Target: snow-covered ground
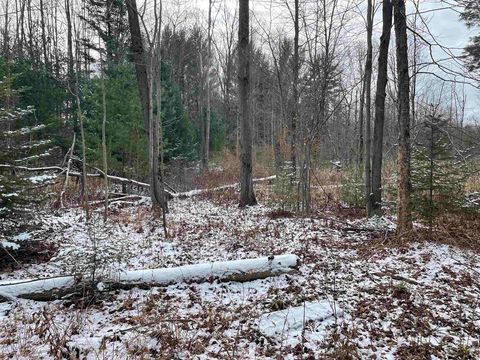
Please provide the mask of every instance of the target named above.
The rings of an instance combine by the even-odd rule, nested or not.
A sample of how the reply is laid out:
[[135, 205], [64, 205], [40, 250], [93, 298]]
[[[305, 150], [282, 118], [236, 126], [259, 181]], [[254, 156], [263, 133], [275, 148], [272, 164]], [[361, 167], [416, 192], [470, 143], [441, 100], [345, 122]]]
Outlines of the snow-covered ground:
[[[182, 283], [151, 289], [117, 290], [82, 299], [74, 298], [48, 302], [24, 300], [0, 304], [0, 358], [33, 359], [68, 358], [77, 359], [213, 359], [377, 358], [381, 359], [476, 358], [480, 357], [480, 262], [476, 254], [446, 246], [426, 243], [397, 247], [382, 241], [381, 230], [392, 231], [392, 222], [385, 219], [352, 222], [327, 216], [312, 218], [273, 218], [268, 215], [271, 209], [264, 206], [240, 209], [235, 205], [219, 205], [203, 200], [190, 198], [171, 201], [168, 219], [169, 236], [165, 239], [160, 220], [152, 217], [148, 204], [115, 209], [105, 227], [99, 213], [88, 226], [79, 208], [41, 216], [49, 235], [48, 240], [58, 246], [59, 253], [47, 263], [29, 265], [9, 273], [0, 274], [0, 283], [18, 279], [94, 272], [97, 278], [124, 270], [147, 269], [284, 254], [295, 254], [302, 260], [298, 272], [242, 283], [209, 282], [188, 284]], [[36, 234], [23, 233], [11, 241], [27, 241]], [[359, 227], [380, 230], [375, 237], [368, 231], [350, 231]], [[282, 315], [287, 326], [280, 327]]]

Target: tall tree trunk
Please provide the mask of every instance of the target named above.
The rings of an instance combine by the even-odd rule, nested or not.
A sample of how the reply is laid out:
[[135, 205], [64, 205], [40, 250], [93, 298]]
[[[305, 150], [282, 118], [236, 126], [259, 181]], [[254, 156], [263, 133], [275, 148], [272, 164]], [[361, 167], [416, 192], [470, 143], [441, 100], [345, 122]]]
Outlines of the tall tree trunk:
[[[140, 100], [142, 104], [145, 128], [148, 135], [150, 177], [150, 192], [153, 208], [160, 206], [165, 214], [166, 208], [163, 199], [165, 199], [159, 161], [160, 154], [159, 143], [159, 118], [161, 114], [160, 80], [154, 78], [160, 76], [160, 63], [154, 65], [155, 61], [160, 61], [160, 56], [156, 54], [155, 47], [160, 45], [161, 11], [161, 1], [159, 18], [156, 12], [157, 3], [155, 1], [156, 30], [156, 34], [158, 41], [158, 45], [154, 43], [150, 44], [151, 48], [150, 57], [147, 64], [147, 55], [144, 51], [139, 21], [138, 13], [135, 0], [126, 0], [131, 38], [131, 49], [135, 64], [137, 82], [139, 89]], [[157, 111], [157, 118], [154, 117], [154, 94], [155, 86], [157, 93], [156, 99]], [[156, 52], [160, 52], [159, 46]]]
[[[418, 70], [417, 57], [419, 53], [418, 39], [416, 34], [417, 30], [417, 20], [419, 15], [418, 11], [415, 11], [414, 19], [413, 24], [413, 29], [415, 32], [413, 35], [413, 55], [412, 59], [413, 61], [412, 68], [411, 91], [411, 123], [414, 128], [416, 124], [416, 105], [417, 81], [417, 74]], [[420, 5], [420, 0], [415, 0], [414, 3], [416, 8], [418, 9]]]
[[[163, 183], [161, 180], [160, 161], [159, 125], [159, 121], [161, 109], [160, 103], [161, 105], [160, 89], [161, 83], [156, 77], [157, 72], [154, 63], [157, 58], [153, 56], [150, 61], [150, 65], [147, 72], [149, 84], [149, 126], [148, 130], [149, 138], [149, 153], [150, 175], [150, 191], [152, 204], [154, 208], [160, 206], [163, 210], [165, 209], [163, 204], [164, 194]], [[154, 115], [154, 100], [157, 107], [157, 113]]]
[[154, 57], [156, 65], [155, 83], [156, 93], [156, 119], [151, 120], [154, 121], [154, 136], [153, 140], [155, 161], [154, 171], [153, 171], [156, 177], [154, 180], [156, 191], [158, 192], [157, 196], [162, 210], [162, 216], [165, 239], [168, 235], [167, 231], [166, 214], [168, 211], [167, 197], [165, 193], [164, 183], [163, 158], [163, 129], [161, 115], [161, 90], [161, 36], [162, 14], [162, 0], [159, 0], [159, 13], [155, 10], [156, 20], [158, 33], [157, 34], [157, 43], [155, 47], [155, 55]]
[[23, 57], [24, 56], [23, 52], [23, 48], [25, 41], [25, 26], [24, 28], [25, 10], [26, 0], [22, 0], [21, 4], [20, 17], [20, 33], [21, 31], [19, 42], [19, 48], [18, 50], [19, 56]]
[[372, 0], [368, 0], [367, 9], [367, 52], [365, 68], [365, 102], [366, 100], [365, 109], [366, 109], [365, 124], [365, 192], [367, 213], [370, 217], [372, 206], [371, 172], [371, 89], [372, 67], [372, 42], [373, 20], [373, 7]]
[[206, 123], [203, 110], [204, 92], [205, 84], [204, 86], [205, 78], [203, 68], [204, 59], [203, 58], [203, 41], [201, 35], [199, 38], [199, 70], [199, 78], [200, 90], [198, 93], [198, 98], [197, 102], [198, 108], [198, 113], [200, 129], [200, 157], [202, 169], [206, 168], [204, 162], [206, 151], [206, 133], [205, 126], [206, 128]]
[[[36, 61], [34, 47], [34, 42], [33, 44], [34, 38], [33, 30], [34, 24], [33, 26], [32, 11], [32, 7], [31, 0], [27, 0], [28, 2], [27, 11], [27, 15], [28, 37], [28, 48], [30, 60], [32, 64], [32, 65], [35, 69]], [[67, 25], [68, 23], [69, 18], [67, 15]]]
[[294, 19], [294, 42], [293, 73], [293, 90], [293, 101], [291, 121], [290, 139], [291, 163], [294, 175], [296, 174], [297, 162], [297, 151], [296, 147], [297, 137], [298, 106], [299, 99], [298, 92], [299, 63], [299, 0], [295, 0]]
[[398, 181], [397, 234], [402, 238], [406, 237], [412, 229], [411, 202], [410, 154], [410, 119], [409, 96], [410, 82], [408, 68], [408, 54], [407, 31], [405, 0], [393, 0], [394, 8], [396, 44], [397, 70], [398, 84], [398, 118], [400, 134], [399, 135], [398, 158], [398, 172], [399, 176]]
[[208, 170], [209, 152], [210, 141], [211, 113], [211, 99], [210, 78], [211, 56], [212, 29], [212, 0], [209, 0], [208, 20], [207, 53], [206, 66], [207, 64], [206, 75], [207, 104], [206, 122], [205, 125], [205, 132], [204, 153], [202, 157], [202, 165], [204, 169]]
[[[81, 137], [82, 162], [82, 204], [85, 210], [86, 214], [86, 218], [87, 222], [90, 218], [90, 215], [88, 199], [88, 194], [87, 173], [86, 168], [87, 164], [86, 157], [86, 147], [84, 127], [84, 119], [81, 107], [80, 97], [77, 90], [74, 93], [76, 99], [77, 107], [77, 114], [79, 121]], [[78, 90], [78, 82], [77, 84], [77, 88]]]
[[54, 54], [55, 60], [55, 78], [58, 79], [60, 78], [60, 66], [61, 68], [60, 62], [58, 42], [58, 37], [59, 39], [58, 32], [58, 4], [59, 3], [55, 2], [54, 12], [53, 14], [54, 18], [54, 22], [53, 26], [54, 26], [53, 32], [54, 30], [53, 37]]
[[143, 110], [144, 126], [147, 133], [149, 128], [149, 110], [151, 101], [149, 97], [150, 92], [149, 89], [149, 82], [147, 72], [146, 56], [143, 45], [142, 38], [137, 9], [136, 0], [126, 0], [126, 5], [128, 13], [128, 18], [131, 37], [131, 50], [135, 66], [136, 75], [140, 98]]
[[239, 19], [238, 42], [238, 61], [239, 67], [238, 71], [239, 91], [240, 127], [240, 144], [241, 148], [240, 161], [240, 207], [257, 204], [254, 192], [252, 178], [252, 144], [251, 121], [249, 111], [249, 89], [250, 67], [249, 23], [249, 0], [239, 0]]
[[73, 39], [72, 22], [70, 8], [70, 0], [65, 0], [65, 8], [67, 23], [67, 41], [68, 63], [68, 78], [71, 85], [74, 84], [74, 67], [73, 44]]
[[104, 221], [107, 222], [108, 212], [108, 169], [107, 156], [106, 133], [107, 110], [106, 103], [106, 97], [105, 78], [102, 59], [101, 57], [102, 72], [101, 76], [102, 98], [103, 121], [102, 122], [102, 144], [103, 166], [103, 171], [105, 175], [104, 178]]
[[365, 73], [363, 73], [362, 76], [363, 78], [361, 90], [359, 104], [359, 145], [358, 143], [359, 149], [358, 147], [359, 155], [358, 160], [359, 166], [364, 167], [364, 152], [365, 148], [364, 143], [364, 133], [365, 129], [364, 122], [364, 118], [365, 96]]
[[381, 207], [382, 195], [382, 172], [383, 150], [383, 137], [385, 118], [385, 110], [386, 88], [388, 77], [388, 58], [392, 21], [392, 4], [390, 0], [383, 0], [383, 26], [380, 44], [378, 66], [378, 72], [376, 89], [375, 106], [374, 136], [373, 141], [372, 176], [372, 214], [381, 215], [382, 213]]
[[4, 26], [3, 43], [4, 48], [3, 51], [3, 56], [5, 57], [7, 64], [9, 61], [9, 33], [9, 28], [8, 30], [9, 22], [9, 2], [10, 1], [6, 0], [5, 6], [3, 10], [4, 10], [5, 14], [5, 22]]
[[39, 7], [40, 5], [41, 23], [41, 28], [42, 46], [44, 61], [45, 68], [47, 69], [49, 68], [49, 64], [47, 52], [47, 41], [46, 37], [45, 20], [44, 5], [43, 0], [40, 0]]

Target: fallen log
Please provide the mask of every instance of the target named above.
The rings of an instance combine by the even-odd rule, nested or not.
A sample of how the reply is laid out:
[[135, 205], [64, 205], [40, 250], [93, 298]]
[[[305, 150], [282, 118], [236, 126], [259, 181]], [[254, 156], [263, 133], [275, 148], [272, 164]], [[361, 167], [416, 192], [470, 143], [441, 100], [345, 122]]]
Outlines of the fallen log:
[[56, 277], [40, 279], [31, 279], [15, 282], [12, 281], [0, 282], [0, 302], [11, 301], [19, 298], [42, 301], [60, 298], [73, 292], [77, 289], [77, 282], [73, 276], [64, 276], [60, 277]]
[[[197, 189], [185, 192], [176, 192], [172, 186], [164, 182], [165, 188], [166, 186], [169, 190], [164, 190], [169, 199], [177, 198], [182, 199], [188, 198], [211, 192], [219, 191], [239, 187], [239, 183], [229, 184], [213, 188], [201, 189]], [[83, 175], [79, 172], [70, 171], [61, 167], [56, 166], [39, 168], [31, 168], [20, 166], [15, 166], [4, 164], [0, 164], [0, 168], [12, 168], [27, 171], [44, 171], [51, 170], [64, 172], [67, 170], [67, 177], [75, 177], [79, 178]], [[124, 184], [134, 185], [138, 187], [149, 188], [150, 184], [132, 179], [120, 177], [119, 176], [107, 175], [108, 179], [113, 182]], [[102, 170], [92, 166], [88, 166], [98, 172], [96, 173], [87, 173], [87, 177], [92, 178], [102, 178], [105, 176]], [[267, 182], [276, 179], [276, 174], [268, 177], [252, 179], [253, 183]], [[72, 158], [77, 161], [82, 161], [76, 158]]]
[[[130, 200], [138, 200], [146, 197], [139, 195], [126, 195], [124, 196], [112, 198], [109, 198], [108, 201], [109, 204], [121, 201]], [[105, 202], [105, 200], [94, 200], [96, 201], [91, 201], [90, 200], [89, 205], [93, 205], [93, 206], [106, 203]]]
[[[149, 188], [151, 186], [147, 183], [144, 183], [136, 180], [125, 178], [120, 177], [111, 175], [107, 175], [107, 177], [110, 181], [118, 183], [126, 184], [135, 185], [139, 187]], [[104, 176], [103, 174], [97, 173], [89, 173], [88, 172], [87, 177], [92, 178], [96, 177], [99, 178], [103, 178]], [[81, 177], [82, 175], [81, 173], [77, 172], [70, 172], [69, 176], [76, 177]], [[170, 200], [171, 199], [175, 196], [170, 191], [166, 190], [164, 190]]]
[[[235, 183], [233, 184], [229, 184], [213, 188], [203, 189], [198, 189], [185, 192], [177, 193], [173, 194], [173, 197], [183, 199], [192, 197], [211, 192], [224, 190], [232, 188], [237, 188], [239, 187], [239, 183]], [[252, 179], [253, 183], [265, 182], [270, 181], [276, 179], [276, 175], [273, 175], [268, 177]]]
[[62, 172], [65, 170], [61, 167], [57, 166], [37, 167], [29, 168], [31, 167], [13, 165], [7, 164], [0, 164], [0, 168], [5, 168], [10, 169], [21, 170], [31, 172], [35, 172], [54, 171], [58, 171]]
[[[66, 178], [71, 177], [75, 177], [79, 178], [83, 175], [79, 172], [70, 171], [61, 167], [57, 166], [43, 167], [31, 168], [23, 166], [18, 166], [7, 164], [0, 164], [0, 168], [6, 168], [26, 171], [31, 172], [56, 171], [58, 171], [62, 173], [66, 172]], [[107, 178], [113, 182], [124, 184], [134, 185], [138, 187], [149, 188], [150, 184], [135, 180], [116, 176], [111, 175], [107, 175]], [[102, 170], [92, 167], [98, 171], [98, 173], [87, 173], [87, 177], [92, 178], [103, 178], [104, 174]], [[165, 190], [171, 200], [175, 191], [170, 185], [165, 185], [172, 190], [171, 191]]]
[[142, 270], [136, 270], [119, 273], [108, 286], [126, 288], [136, 287], [167, 286], [179, 282], [194, 282], [196, 283], [217, 280], [223, 281], [246, 282], [292, 272], [296, 270], [299, 261], [297, 255], [279, 255], [277, 256], [209, 263], [188, 265], [178, 267]]
[[232, 281], [237, 282], [246, 282], [296, 271], [300, 261], [296, 255], [289, 254], [268, 257], [188, 265], [177, 267], [126, 271], [117, 273], [94, 282], [78, 280], [73, 276], [65, 276], [49, 278], [24, 280], [16, 282], [12, 281], [0, 282], [0, 302], [12, 301], [18, 298], [40, 301], [47, 301], [60, 298], [83, 291], [96, 289], [104, 291], [119, 289], [162, 287], [181, 282], [192, 283], [198, 283], [216, 280], [224, 282]]

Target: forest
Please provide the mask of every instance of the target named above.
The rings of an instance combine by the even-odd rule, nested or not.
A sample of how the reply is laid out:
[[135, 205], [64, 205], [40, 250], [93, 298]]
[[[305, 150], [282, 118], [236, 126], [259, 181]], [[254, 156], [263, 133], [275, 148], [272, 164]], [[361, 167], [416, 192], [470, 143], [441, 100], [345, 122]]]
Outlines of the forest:
[[480, 1], [474, 0], [0, 0], [0, 359], [480, 359]]

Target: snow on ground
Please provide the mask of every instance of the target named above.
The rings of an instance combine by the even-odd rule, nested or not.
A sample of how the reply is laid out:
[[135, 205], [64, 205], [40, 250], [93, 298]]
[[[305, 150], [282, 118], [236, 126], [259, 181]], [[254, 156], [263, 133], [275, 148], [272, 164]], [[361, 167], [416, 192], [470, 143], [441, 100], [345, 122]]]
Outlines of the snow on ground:
[[[42, 216], [44, 227], [49, 229], [50, 241], [59, 247], [59, 253], [47, 263], [29, 265], [13, 272], [0, 274], [1, 281], [53, 275], [87, 273], [100, 276], [121, 270], [167, 267], [293, 253], [302, 259], [298, 273], [241, 283], [208, 282], [197, 284], [180, 283], [161, 288], [118, 290], [79, 300], [75, 298], [45, 303], [23, 300], [12, 303], [0, 303], [0, 358], [47, 359], [64, 356], [92, 359], [201, 359], [350, 358], [478, 358], [480, 354], [480, 265], [477, 255], [444, 245], [422, 243], [401, 247], [383, 244], [380, 236], [374, 239], [371, 232], [343, 230], [340, 224], [391, 231], [392, 223], [387, 220], [344, 222], [329, 216], [313, 218], [273, 218], [268, 216], [270, 209], [264, 206], [240, 209], [235, 205], [220, 205], [197, 199], [176, 199], [170, 203], [169, 237], [165, 239], [160, 220], [153, 218], [147, 205], [115, 209], [105, 227], [98, 213], [88, 227], [79, 208]], [[300, 308], [313, 302], [327, 303], [344, 313], [326, 322], [320, 317], [307, 318], [299, 334], [297, 325], [292, 328], [297, 334], [265, 334], [258, 322], [270, 313]]]

